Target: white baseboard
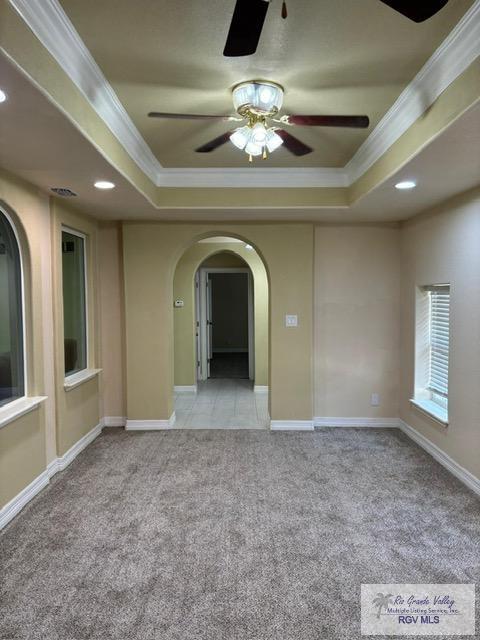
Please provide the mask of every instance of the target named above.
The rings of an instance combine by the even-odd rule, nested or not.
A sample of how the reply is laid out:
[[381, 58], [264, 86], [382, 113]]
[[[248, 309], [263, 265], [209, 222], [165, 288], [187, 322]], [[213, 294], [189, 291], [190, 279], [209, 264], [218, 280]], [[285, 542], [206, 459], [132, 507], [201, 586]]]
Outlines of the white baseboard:
[[314, 431], [314, 424], [312, 420], [270, 420], [270, 429], [280, 431]]
[[18, 513], [29, 502], [44, 488], [49, 484], [49, 476], [47, 471], [45, 470], [24, 489], [0, 510], [0, 530], [8, 524]]
[[181, 385], [177, 386], [178, 385], [174, 386], [174, 392], [177, 394], [196, 394], [197, 392], [197, 385]]
[[102, 421], [103, 426], [106, 427], [124, 427], [126, 423], [126, 417], [122, 416], [105, 416]]
[[265, 385], [254, 385], [254, 391], [255, 393], [264, 394], [268, 394], [269, 390], [269, 387]]
[[64, 470], [79, 454], [82, 451], [95, 439], [99, 436], [103, 428], [101, 423], [100, 423], [78, 441], [62, 456], [58, 457], [47, 465], [47, 472], [50, 478], [58, 472]]
[[414, 441], [450, 472], [468, 487], [477, 494], [480, 495], [480, 479], [475, 476], [456, 462], [441, 449], [412, 427], [402, 420], [398, 420], [398, 425], [402, 432]]
[[399, 422], [398, 418], [380, 418], [358, 417], [316, 417], [313, 419], [315, 427], [362, 427], [385, 428], [399, 428]]
[[159, 430], [172, 429], [174, 426], [176, 417], [174, 411], [168, 420], [131, 420], [127, 419], [125, 429], [130, 431], [133, 430]]
[[0, 510], [0, 530], [8, 524], [19, 512], [26, 505], [44, 488], [49, 484], [50, 478], [60, 471], [64, 470], [78, 455], [85, 448], [101, 433], [102, 425], [100, 423], [85, 435], [62, 456], [55, 459], [48, 464], [46, 469], [24, 489]]

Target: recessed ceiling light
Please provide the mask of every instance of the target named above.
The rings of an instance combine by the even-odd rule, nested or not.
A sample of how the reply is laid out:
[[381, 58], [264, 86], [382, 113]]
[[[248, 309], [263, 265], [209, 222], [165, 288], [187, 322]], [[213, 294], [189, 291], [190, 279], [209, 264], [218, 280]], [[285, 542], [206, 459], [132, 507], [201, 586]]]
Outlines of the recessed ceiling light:
[[0, 88], [0, 103], [5, 102], [7, 98], [7, 97], [6, 93], [2, 90]]
[[416, 187], [416, 182], [409, 180], [405, 181], [402, 181], [395, 184], [395, 188], [401, 190], [405, 190], [412, 189]]
[[94, 185], [97, 189], [106, 190], [113, 189], [115, 186], [115, 184], [109, 181], [105, 181], [101, 180], [95, 182]]

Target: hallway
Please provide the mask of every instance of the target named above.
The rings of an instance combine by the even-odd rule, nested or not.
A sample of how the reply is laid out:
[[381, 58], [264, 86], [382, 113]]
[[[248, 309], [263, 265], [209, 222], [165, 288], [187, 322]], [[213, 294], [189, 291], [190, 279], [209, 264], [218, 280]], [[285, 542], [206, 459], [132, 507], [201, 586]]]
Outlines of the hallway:
[[198, 384], [198, 394], [188, 393], [180, 393], [175, 396], [176, 429], [265, 429], [269, 428], [268, 403], [268, 393], [254, 393], [252, 381], [247, 379], [210, 379]]
[[214, 352], [210, 362], [210, 378], [219, 379], [224, 378], [245, 379], [249, 379], [249, 356], [248, 352], [236, 353], [228, 353]]

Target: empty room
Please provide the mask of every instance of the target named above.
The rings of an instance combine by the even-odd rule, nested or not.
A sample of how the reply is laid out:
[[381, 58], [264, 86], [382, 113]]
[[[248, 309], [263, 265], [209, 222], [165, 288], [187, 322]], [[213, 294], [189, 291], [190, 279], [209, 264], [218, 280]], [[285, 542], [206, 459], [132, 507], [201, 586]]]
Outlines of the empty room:
[[480, 613], [475, 597], [480, 565], [480, 0], [89, 0], [0, 0], [0, 639], [9, 640], [356, 640], [365, 637], [480, 638]]

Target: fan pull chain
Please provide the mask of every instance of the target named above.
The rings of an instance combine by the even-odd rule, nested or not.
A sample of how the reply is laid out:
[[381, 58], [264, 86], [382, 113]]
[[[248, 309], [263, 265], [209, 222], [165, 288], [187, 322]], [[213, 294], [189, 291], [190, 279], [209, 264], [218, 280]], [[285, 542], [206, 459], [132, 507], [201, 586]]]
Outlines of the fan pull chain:
[[286, 1], [283, 1], [282, 6], [282, 10], [281, 15], [283, 19], [286, 19], [288, 15]]

